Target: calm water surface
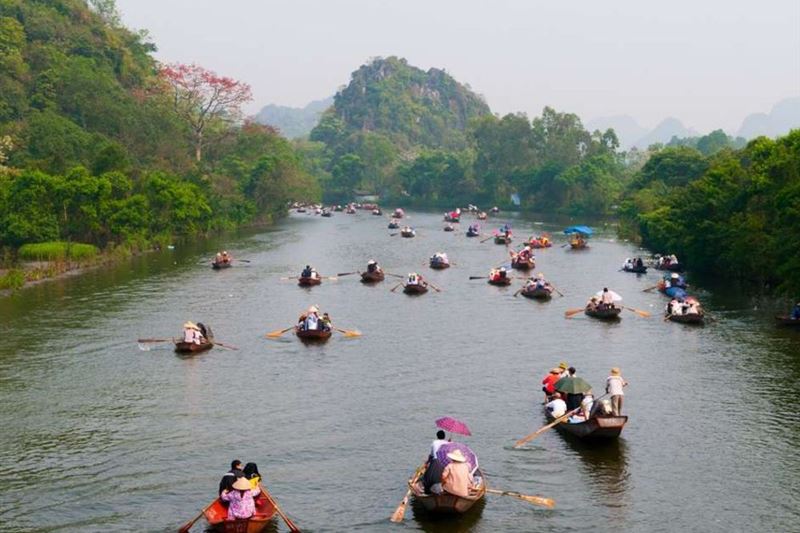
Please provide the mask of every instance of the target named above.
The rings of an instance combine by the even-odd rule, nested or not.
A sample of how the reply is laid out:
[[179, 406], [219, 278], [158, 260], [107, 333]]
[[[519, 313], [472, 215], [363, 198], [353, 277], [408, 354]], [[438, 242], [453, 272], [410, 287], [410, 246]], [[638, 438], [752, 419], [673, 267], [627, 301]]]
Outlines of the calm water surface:
[[[557, 246], [537, 253], [538, 266], [566, 295], [545, 304], [512, 297], [518, 286], [502, 289], [469, 279], [506, 260], [505, 248], [443, 231], [440, 214], [411, 213], [418, 238], [390, 237], [384, 219], [363, 212], [326, 219], [295, 214], [273, 230], [144, 256], [116, 267], [26, 289], [0, 300], [0, 480], [0, 531], [174, 531], [213, 498], [219, 478], [233, 458], [257, 462], [275, 498], [304, 531], [534, 532], [539, 531], [797, 531], [800, 514], [797, 398], [800, 394], [800, 334], [774, 328], [762, 303], [718, 289], [698, 292], [716, 321], [700, 329], [664, 322], [659, 317], [664, 298], [641, 290], [656, 283], [656, 273], [641, 277], [617, 272], [623, 258], [637, 252], [630, 244], [615, 242], [612, 230], [599, 233], [588, 252], [572, 252]], [[427, 452], [437, 418], [446, 414], [466, 421], [474, 435], [464, 439], [477, 453], [492, 487], [555, 498], [556, 509], [544, 510], [513, 499], [490, 496], [485, 505], [460, 521], [430, 522], [420, 510], [411, 508], [400, 526], [387, 520], [405, 492], [405, 482]], [[542, 425], [540, 379], [562, 359], [578, 367], [578, 373], [600, 390], [611, 366], [620, 366], [629, 384], [624, 408], [631, 419], [619, 442], [596, 450], [568, 441], [552, 430], [517, 451], [512, 442]], [[391, 281], [368, 288], [351, 276], [307, 290], [281, 279], [311, 263], [325, 275], [360, 269], [373, 256], [390, 272], [422, 271], [444, 292], [415, 297], [390, 292]], [[312, 303], [330, 312], [337, 326], [362, 330], [361, 339], [336, 337], [324, 346], [304, 346], [292, 334], [270, 342], [263, 334], [292, 324], [300, 311]], [[218, 348], [193, 358], [177, 357], [166, 344], [142, 351], [134, 339], [176, 335], [187, 318], [212, 324], [218, 340], [241, 348], [238, 352]], [[563, 314], [606, 285], [625, 296], [627, 305], [655, 313], [648, 320], [627, 311], [616, 325]], [[214, 273], [203, 260], [220, 246], [253, 263]], [[455, 267], [434, 273], [422, 265], [437, 250], [447, 251]], [[513, 218], [517, 235], [559, 228]]]

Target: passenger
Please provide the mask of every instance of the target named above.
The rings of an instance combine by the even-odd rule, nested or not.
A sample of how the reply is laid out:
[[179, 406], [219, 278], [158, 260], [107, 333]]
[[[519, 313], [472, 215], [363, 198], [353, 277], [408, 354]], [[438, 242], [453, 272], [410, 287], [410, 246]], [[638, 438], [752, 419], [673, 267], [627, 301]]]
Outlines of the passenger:
[[223, 257], [221, 253], [219, 252], [218, 252], [215, 257], [215, 259], [214, 263], [217, 264], [221, 264], [223, 261]]
[[563, 361], [561, 362], [560, 362], [558, 367], [561, 371], [561, 375], [560, 376], [561, 378], [568, 377], [569, 375], [569, 367], [567, 363]]
[[567, 411], [567, 406], [563, 399], [561, 394], [556, 391], [553, 395], [553, 399], [545, 405], [545, 408], [551, 417], [556, 418], [564, 415]]
[[697, 315], [701, 314], [700, 304], [696, 299], [692, 298], [687, 299], [688, 307], [686, 310], [686, 315]]
[[603, 290], [601, 303], [608, 308], [614, 308], [614, 301], [613, 296], [606, 286]]
[[256, 463], [249, 462], [245, 465], [243, 471], [244, 477], [249, 480], [251, 484], [251, 488], [256, 488], [261, 481], [262, 477], [259, 472]]
[[243, 477], [244, 473], [242, 469], [242, 462], [238, 460], [233, 460], [229, 471], [224, 474], [219, 484], [219, 494], [221, 495], [223, 491], [230, 490], [234, 483], [239, 477]]
[[539, 288], [546, 288], [549, 284], [545, 281], [543, 273], [539, 273], [537, 274], [536, 283], [536, 287]]
[[302, 272], [301, 273], [301, 277], [306, 278], [310, 278], [312, 275], [313, 269], [309, 266], [311, 265], [306, 265]]
[[188, 321], [183, 325], [184, 331], [184, 342], [196, 344], [202, 344], [205, 340], [203, 336], [200, 331], [199, 327], [192, 322]]
[[610, 395], [612, 404], [612, 414], [615, 416], [620, 416], [623, 403], [624, 393], [623, 387], [627, 385], [627, 383], [621, 375], [619, 367], [615, 367], [610, 370], [610, 375], [607, 379], [606, 389], [606, 393]]
[[332, 328], [332, 322], [328, 312], [324, 313], [321, 320], [320, 321], [321, 329], [325, 331], [330, 331]]
[[582, 400], [580, 405], [582, 410], [583, 417], [587, 420], [589, 419], [591, 414], [594, 402], [593, 392], [590, 389], [584, 396]]
[[644, 267], [644, 265], [643, 261], [641, 257], [638, 257], [636, 260], [636, 267], [640, 269]]
[[498, 272], [498, 275], [499, 279], [506, 279], [507, 275], [507, 271], [505, 267], [501, 267]]
[[599, 304], [598, 300], [596, 296], [592, 296], [590, 300], [587, 302], [586, 307], [589, 310], [593, 311], [598, 309], [599, 305]]
[[223, 251], [222, 254], [222, 259], [223, 263], [230, 263], [230, 262], [232, 258], [228, 253], [227, 251]]
[[667, 316], [669, 316], [675, 314], [675, 311], [678, 306], [678, 301], [674, 296], [666, 306], [666, 312]]
[[792, 310], [790, 317], [793, 320], [800, 320], [800, 302], [799, 302], [797, 303], [796, 303]]
[[424, 489], [427, 494], [433, 493], [440, 494], [442, 490], [441, 485], [442, 474], [444, 466], [437, 458], [437, 453], [441, 446], [450, 442], [445, 439], [446, 435], [444, 431], [438, 429], [436, 436], [432, 443], [426, 469], [422, 479]]
[[367, 270], [369, 273], [373, 273], [377, 271], [379, 268], [377, 262], [374, 260], [370, 260], [367, 264]]
[[444, 469], [442, 473], [442, 486], [443, 490], [451, 494], [463, 497], [470, 497], [470, 489], [474, 484], [474, 479], [470, 467], [466, 462], [466, 458], [460, 450], [456, 450], [446, 455], [452, 461]]
[[561, 370], [558, 368], [553, 368], [548, 374], [542, 381], [542, 389], [545, 395], [545, 402], [549, 401], [555, 392], [555, 384], [561, 377]]
[[259, 495], [261, 491], [260, 487], [255, 488], [251, 488], [251, 482], [243, 477], [239, 477], [233, 484], [230, 490], [226, 490], [221, 493], [220, 497], [223, 501], [228, 502], [228, 509], [227, 520], [248, 519], [252, 517], [255, 513], [255, 504], [254, 497]]

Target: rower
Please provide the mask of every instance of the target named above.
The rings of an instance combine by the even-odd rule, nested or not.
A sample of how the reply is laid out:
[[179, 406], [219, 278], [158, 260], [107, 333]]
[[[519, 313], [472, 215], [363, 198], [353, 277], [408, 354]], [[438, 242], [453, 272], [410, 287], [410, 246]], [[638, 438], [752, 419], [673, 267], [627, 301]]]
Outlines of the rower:
[[184, 330], [184, 342], [196, 344], [202, 344], [205, 340], [198, 326], [191, 321], [187, 321], [183, 326]]
[[543, 273], [538, 273], [537, 276], [535, 283], [537, 288], [546, 288], [549, 284], [545, 281]]
[[380, 271], [380, 268], [376, 261], [371, 259], [367, 264], [367, 270], [369, 273], [373, 273], [377, 271]]
[[311, 265], [306, 265], [302, 272], [300, 277], [304, 278], [308, 278], [312, 277], [312, 275], [313, 269], [309, 266]]
[[601, 299], [601, 303], [604, 307], [609, 308], [614, 308], [614, 303], [613, 296], [606, 286], [604, 287]]
[[229, 255], [227, 251], [223, 251], [222, 254], [222, 261], [225, 263], [230, 263], [231, 259], [232, 259], [230, 255]]
[[567, 410], [567, 406], [565, 402], [562, 398], [562, 395], [558, 392], [553, 393], [553, 399], [545, 405], [545, 408], [552, 418], [557, 418], [564, 415]]
[[214, 263], [217, 264], [221, 264], [223, 261], [223, 257], [221, 253], [219, 252], [218, 252], [215, 257], [215, 259]]

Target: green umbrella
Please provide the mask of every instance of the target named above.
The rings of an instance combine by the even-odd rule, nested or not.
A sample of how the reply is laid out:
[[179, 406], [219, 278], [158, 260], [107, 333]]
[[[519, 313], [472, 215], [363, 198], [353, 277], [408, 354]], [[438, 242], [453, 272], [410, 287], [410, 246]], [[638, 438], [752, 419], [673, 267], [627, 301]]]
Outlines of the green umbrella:
[[576, 394], [585, 393], [591, 390], [592, 388], [583, 378], [577, 377], [564, 377], [555, 383], [555, 389], [560, 392], [571, 394]]

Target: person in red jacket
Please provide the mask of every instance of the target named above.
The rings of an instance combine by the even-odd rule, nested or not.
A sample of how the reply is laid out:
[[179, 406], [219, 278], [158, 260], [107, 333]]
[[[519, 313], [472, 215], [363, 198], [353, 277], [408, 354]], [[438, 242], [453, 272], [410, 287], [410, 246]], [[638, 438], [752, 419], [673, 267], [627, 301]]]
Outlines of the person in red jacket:
[[543, 386], [542, 389], [545, 394], [545, 403], [549, 401], [555, 392], [555, 384], [561, 377], [561, 370], [558, 368], [553, 368], [548, 374], [542, 381]]

